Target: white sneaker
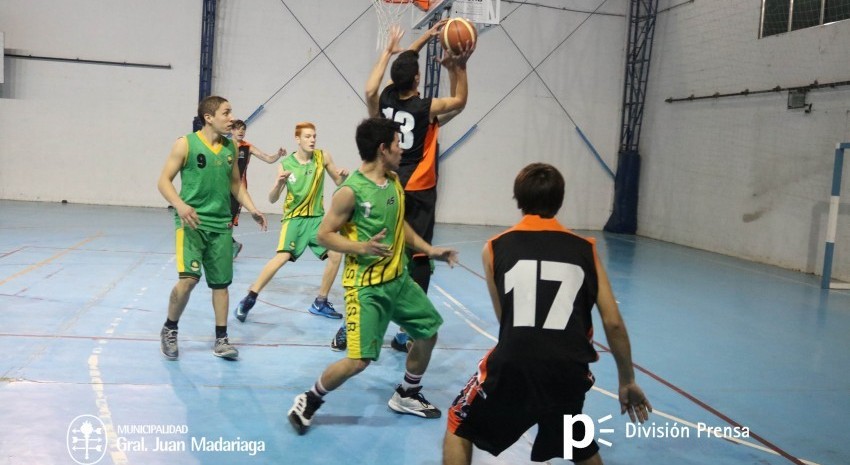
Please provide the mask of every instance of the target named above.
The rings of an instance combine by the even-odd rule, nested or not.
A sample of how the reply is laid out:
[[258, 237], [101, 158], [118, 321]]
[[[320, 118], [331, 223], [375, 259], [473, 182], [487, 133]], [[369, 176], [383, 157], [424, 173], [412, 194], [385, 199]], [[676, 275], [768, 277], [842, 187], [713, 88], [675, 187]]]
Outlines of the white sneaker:
[[288, 419], [299, 435], [303, 435], [307, 430], [311, 424], [313, 416], [318, 409], [325, 401], [310, 391], [297, 395], [294, 400], [294, 404], [288, 412]]
[[425, 398], [421, 393], [422, 386], [418, 386], [404, 391], [399, 383], [394, 394], [388, 402], [388, 406], [393, 410], [399, 413], [405, 414], [409, 414], [425, 418], [439, 418], [441, 415], [441, 411], [430, 403]]

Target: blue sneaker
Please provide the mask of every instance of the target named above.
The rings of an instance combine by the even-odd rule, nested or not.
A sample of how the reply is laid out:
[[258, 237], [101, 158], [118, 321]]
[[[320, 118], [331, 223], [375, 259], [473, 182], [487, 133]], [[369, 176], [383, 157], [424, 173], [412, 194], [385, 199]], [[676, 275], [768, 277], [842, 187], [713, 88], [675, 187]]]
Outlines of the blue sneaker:
[[320, 304], [315, 300], [309, 309], [308, 309], [311, 314], [322, 316], [333, 319], [341, 319], [342, 317], [341, 313], [336, 312], [333, 306], [329, 301], [325, 301]]
[[235, 260], [239, 254], [243, 247], [243, 244], [234, 240], [233, 241], [233, 259]]
[[347, 346], [347, 339], [346, 328], [343, 324], [338, 330], [334, 338], [331, 342], [331, 346], [330, 346], [333, 351], [342, 351], [346, 350]]
[[235, 311], [236, 318], [241, 322], [245, 321], [250, 310], [256, 303], [256, 298], [248, 295], [240, 301]]
[[391, 341], [391, 347], [396, 350], [402, 352], [409, 352], [410, 347], [412, 346], [413, 342], [406, 333], [402, 332], [398, 332]]

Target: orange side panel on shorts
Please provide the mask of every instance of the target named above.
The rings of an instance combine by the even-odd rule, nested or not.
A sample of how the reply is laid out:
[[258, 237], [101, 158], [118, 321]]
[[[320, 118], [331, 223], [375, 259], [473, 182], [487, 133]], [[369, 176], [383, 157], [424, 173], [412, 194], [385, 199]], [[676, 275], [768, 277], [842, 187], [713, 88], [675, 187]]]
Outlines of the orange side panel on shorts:
[[479, 362], [478, 368], [478, 372], [472, 377], [463, 390], [461, 396], [464, 398], [456, 404], [450, 407], [447, 422], [447, 430], [454, 434], [461, 423], [460, 417], [460, 412], [464, 405], [471, 405], [481, 390], [481, 386], [485, 381], [487, 377], [487, 361], [493, 350], [491, 348]]

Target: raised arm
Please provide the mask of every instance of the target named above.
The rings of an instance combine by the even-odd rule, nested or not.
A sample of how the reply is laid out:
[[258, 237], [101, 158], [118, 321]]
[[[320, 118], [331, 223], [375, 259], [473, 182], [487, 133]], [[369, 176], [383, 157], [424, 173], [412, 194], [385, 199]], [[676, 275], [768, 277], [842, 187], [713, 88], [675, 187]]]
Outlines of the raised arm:
[[194, 229], [200, 224], [200, 220], [194, 208], [185, 203], [180, 197], [172, 181], [180, 171], [188, 155], [188, 142], [185, 137], [180, 137], [173, 145], [169, 154], [157, 183], [158, 190], [161, 194], [176, 210], [178, 215], [183, 223]]
[[[443, 65], [449, 71], [450, 87], [450, 97], [436, 98], [432, 99], [430, 111], [429, 120], [437, 118], [441, 125], [447, 122], [462, 111], [465, 107], [468, 95], [468, 85], [466, 63], [474, 48], [470, 45], [459, 55], [452, 55], [446, 51], [442, 60]], [[441, 119], [441, 115], [445, 115]]]
[[652, 408], [644, 393], [635, 381], [629, 338], [615, 299], [604, 267], [597, 256], [596, 265], [598, 284], [597, 306], [599, 310], [608, 342], [617, 367], [619, 382], [619, 399], [622, 413], [628, 413], [631, 421], [645, 422]]
[[441, 20], [415, 40], [408, 49], [413, 51], [419, 53], [421, 50], [432, 38], [437, 36], [444, 25], [448, 22], [449, 18], [446, 18]]
[[282, 165], [278, 165], [278, 175], [274, 185], [269, 193], [268, 198], [269, 202], [273, 204], [278, 201], [282, 192], [286, 186], [287, 179], [292, 172], [284, 170]]
[[378, 60], [374, 66], [366, 84], [365, 93], [368, 113], [370, 117], [374, 117], [379, 116], [379, 98], [380, 86], [391, 56], [404, 51], [398, 47], [400, 39], [403, 35], [403, 30], [397, 25], [391, 27], [387, 41], [387, 46], [382, 52]]
[[285, 156], [287, 152], [285, 148], [281, 148], [274, 154], [268, 154], [264, 152], [255, 146], [251, 144], [250, 150], [250, 154], [262, 160], [267, 163], [271, 164], [276, 162], [283, 156]]
[[324, 162], [326, 171], [330, 176], [336, 185], [339, 186], [346, 179], [349, 174], [348, 170], [344, 168], [338, 168], [335, 164], [334, 160], [328, 152], [324, 152]]

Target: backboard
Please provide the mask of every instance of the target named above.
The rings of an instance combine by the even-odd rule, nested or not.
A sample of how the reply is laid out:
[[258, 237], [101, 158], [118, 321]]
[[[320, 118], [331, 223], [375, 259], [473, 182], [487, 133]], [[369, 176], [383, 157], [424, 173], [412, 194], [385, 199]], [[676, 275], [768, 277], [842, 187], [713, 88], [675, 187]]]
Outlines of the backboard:
[[432, 0], [429, 9], [421, 14], [418, 18], [415, 18], [412, 27], [413, 29], [418, 30], [426, 28], [433, 18], [438, 17], [443, 17], [446, 11], [449, 11], [448, 17], [462, 17], [469, 20], [476, 25], [480, 32], [485, 29], [499, 24], [500, 18], [500, 0]]
[[414, 19], [412, 27], [414, 29], [421, 29], [428, 26], [430, 20], [436, 16], [442, 16], [445, 11], [451, 7], [455, 0], [432, 0], [428, 10], [424, 12], [418, 17]]

